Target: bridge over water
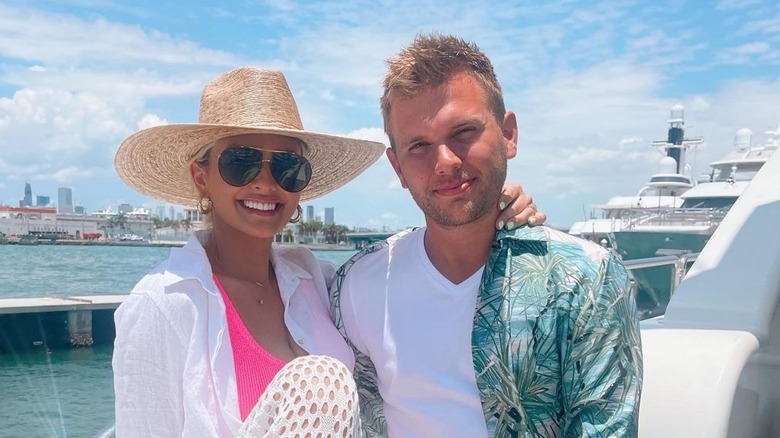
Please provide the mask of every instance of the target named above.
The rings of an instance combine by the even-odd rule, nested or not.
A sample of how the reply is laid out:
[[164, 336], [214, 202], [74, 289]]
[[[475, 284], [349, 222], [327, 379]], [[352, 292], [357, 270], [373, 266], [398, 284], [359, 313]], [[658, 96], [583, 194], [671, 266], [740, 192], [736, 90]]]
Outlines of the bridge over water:
[[349, 242], [353, 243], [356, 249], [360, 249], [364, 247], [372, 242], [385, 239], [397, 233], [398, 231], [393, 232], [351, 232], [346, 235]]

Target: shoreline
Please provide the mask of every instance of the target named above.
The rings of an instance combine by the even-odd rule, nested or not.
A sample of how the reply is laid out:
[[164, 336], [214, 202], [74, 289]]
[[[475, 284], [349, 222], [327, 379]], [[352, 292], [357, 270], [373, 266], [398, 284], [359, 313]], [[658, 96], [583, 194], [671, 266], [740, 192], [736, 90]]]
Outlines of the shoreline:
[[[60, 246], [64, 245], [77, 246], [118, 246], [141, 247], [181, 247], [185, 245], [187, 241], [172, 241], [164, 240], [142, 241], [89, 240], [75, 240], [59, 239], [55, 240], [47, 239], [40, 239], [35, 242], [27, 242], [23, 243], [8, 241], [4, 245], [13, 246], [48, 246], [53, 245]], [[275, 245], [284, 246], [302, 246], [314, 251], [318, 250], [339, 251], [358, 251], [351, 245], [327, 244], [305, 244], [283, 243], [275, 243]]]

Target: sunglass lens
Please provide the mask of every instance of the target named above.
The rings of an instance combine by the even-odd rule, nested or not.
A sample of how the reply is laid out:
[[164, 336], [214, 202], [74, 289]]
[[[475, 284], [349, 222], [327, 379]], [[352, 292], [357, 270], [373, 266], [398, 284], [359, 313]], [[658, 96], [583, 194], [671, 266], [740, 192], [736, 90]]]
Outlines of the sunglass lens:
[[256, 178], [260, 170], [262, 163], [262, 151], [256, 149], [243, 147], [231, 147], [226, 149], [220, 154], [218, 166], [220, 174], [225, 182], [236, 187], [240, 187], [248, 184]]
[[304, 157], [290, 153], [284, 152], [275, 152], [272, 158], [271, 171], [274, 178], [283, 190], [294, 193], [299, 192], [307, 186], [311, 178], [312, 170], [310, 163]]

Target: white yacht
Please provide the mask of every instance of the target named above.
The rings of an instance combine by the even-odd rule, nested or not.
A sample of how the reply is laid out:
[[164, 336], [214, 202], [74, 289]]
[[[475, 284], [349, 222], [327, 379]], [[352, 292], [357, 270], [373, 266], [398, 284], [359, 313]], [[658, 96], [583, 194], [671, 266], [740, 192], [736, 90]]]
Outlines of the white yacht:
[[[622, 217], [619, 226], [614, 228], [611, 234], [610, 243], [625, 260], [645, 259], [658, 256], [692, 254], [700, 252], [728, 212], [757, 173], [780, 147], [780, 125], [776, 131], [766, 131], [769, 139], [762, 145], [754, 145], [751, 130], [742, 128], [737, 132], [733, 150], [720, 160], [710, 163], [711, 171], [698, 181], [696, 185], [681, 195], [682, 205], [678, 208], [662, 210], [646, 210]], [[640, 307], [650, 315], [663, 314], [671, 292], [668, 268], [654, 267], [634, 270], [632, 273], [640, 292], [638, 299]], [[652, 291], [650, 299], [642, 291]]]
[[687, 161], [688, 153], [704, 141], [700, 138], [684, 138], [684, 109], [682, 105], [676, 105], [671, 108], [667, 140], [661, 141], [654, 141], [651, 145], [659, 150], [663, 156], [659, 161], [657, 173], [652, 175], [648, 183], [633, 196], [617, 196], [610, 199], [606, 204], [594, 206], [595, 210], [590, 219], [574, 223], [569, 230], [570, 234], [607, 245], [610, 233], [620, 229], [627, 218], [649, 211], [664, 211], [680, 207], [683, 201], [681, 195], [693, 187], [694, 183], [691, 176], [691, 168]]
[[[639, 425], [639, 438], [696, 437], [721, 438], [780, 438], [780, 233], [777, 228], [780, 215], [780, 154], [774, 154], [749, 183], [745, 182], [736, 201], [706, 245], [668, 304], [665, 315], [641, 322], [641, 329], [644, 364], [644, 376]], [[723, 186], [723, 190], [733, 190], [739, 173], [732, 171], [723, 176], [735, 178], [730, 188]], [[714, 172], [712, 190], [720, 187]], [[750, 159], [751, 154], [745, 149], [739, 157]], [[721, 159], [717, 167], [732, 166]], [[765, 148], [761, 156], [772, 155]]]

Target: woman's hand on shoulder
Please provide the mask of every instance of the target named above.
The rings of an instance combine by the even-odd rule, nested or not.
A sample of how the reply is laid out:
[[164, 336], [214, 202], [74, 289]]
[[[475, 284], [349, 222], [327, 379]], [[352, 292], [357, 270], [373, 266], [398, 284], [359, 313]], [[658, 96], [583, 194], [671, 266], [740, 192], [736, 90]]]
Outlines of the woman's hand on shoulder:
[[538, 211], [531, 195], [525, 192], [520, 184], [509, 184], [504, 186], [499, 201], [498, 207], [501, 211], [495, 225], [497, 230], [505, 229], [511, 230], [521, 225], [527, 224], [530, 226], [540, 225], [546, 222], [547, 217], [545, 213]]

